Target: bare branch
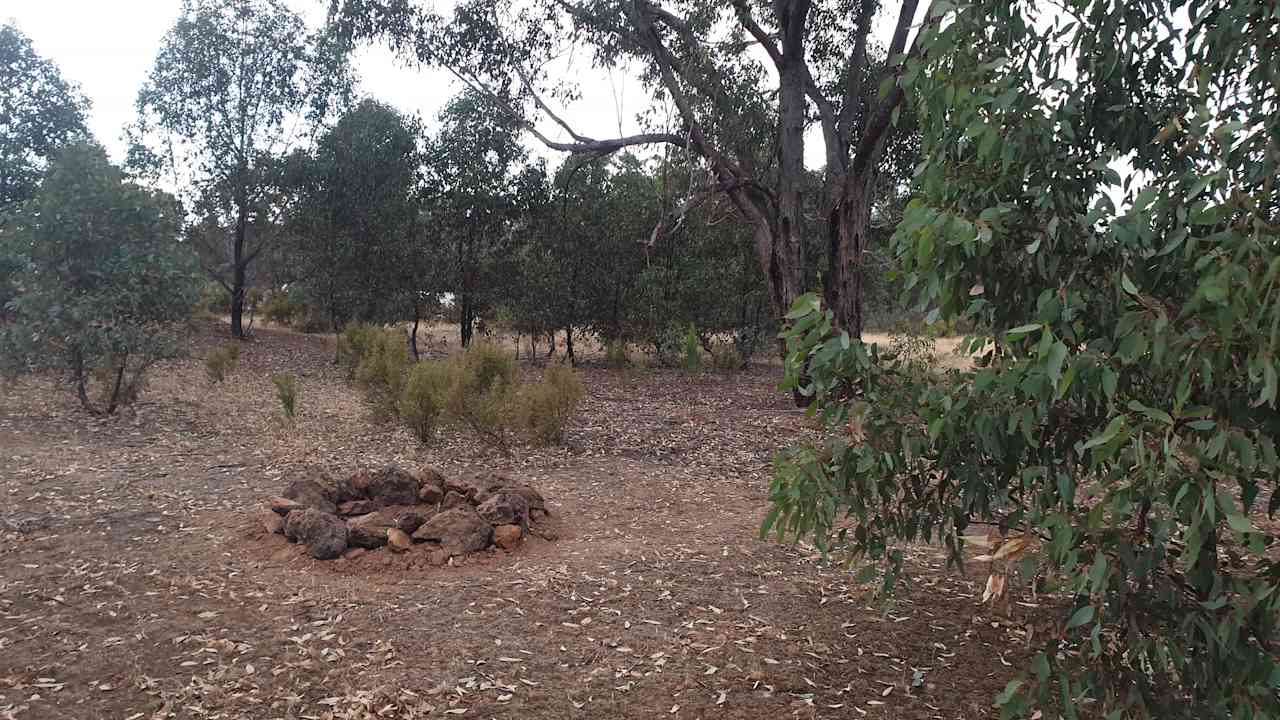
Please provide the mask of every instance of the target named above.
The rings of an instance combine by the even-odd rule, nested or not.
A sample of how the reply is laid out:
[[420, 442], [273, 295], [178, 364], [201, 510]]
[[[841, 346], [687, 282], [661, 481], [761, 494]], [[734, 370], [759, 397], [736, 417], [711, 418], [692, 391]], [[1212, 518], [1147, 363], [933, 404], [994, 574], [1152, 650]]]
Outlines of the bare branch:
[[872, 12], [876, 4], [873, 0], [861, 0], [857, 21], [858, 35], [846, 65], [846, 86], [838, 122], [840, 136], [847, 139], [852, 131], [852, 123], [862, 110], [863, 100], [863, 81], [868, 68], [866, 49], [867, 38], [870, 33]]
[[[901, 82], [901, 76], [908, 60], [918, 55], [920, 37], [928, 25], [938, 22], [934, 12], [934, 5], [932, 1], [926, 10], [924, 22], [914, 38], [907, 56], [900, 62], [892, 66], [894, 85], [888, 96], [881, 100], [865, 126], [850, 167], [856, 171], [862, 170], [874, 163], [882, 151], [885, 144], [886, 132], [894, 111], [902, 100], [904, 92]], [[891, 48], [890, 58], [901, 54], [906, 41], [906, 35], [913, 20], [917, 0], [904, 0]]]
[[748, 32], [766, 51], [776, 66], [780, 67], [782, 63], [782, 55], [770, 36], [761, 28], [751, 15], [749, 8], [744, 0], [733, 0], [733, 5], [738, 16], [739, 21]]

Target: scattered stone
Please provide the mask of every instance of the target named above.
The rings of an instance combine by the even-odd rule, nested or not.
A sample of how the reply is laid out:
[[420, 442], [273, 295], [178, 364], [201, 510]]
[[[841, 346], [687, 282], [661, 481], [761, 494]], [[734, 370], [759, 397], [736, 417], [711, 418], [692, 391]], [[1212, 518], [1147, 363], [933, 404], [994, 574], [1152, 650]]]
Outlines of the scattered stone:
[[345, 516], [352, 516], [365, 515], [374, 512], [380, 507], [375, 501], [369, 500], [353, 500], [340, 503], [337, 507], [337, 514]]
[[407, 533], [397, 528], [389, 528], [386, 532], [386, 542], [391, 551], [398, 553], [408, 551], [412, 546], [412, 539]]
[[267, 504], [269, 509], [280, 515], [286, 515], [295, 510], [305, 507], [301, 502], [283, 497], [276, 496], [268, 499]]
[[274, 512], [265, 512], [261, 518], [261, 523], [264, 530], [267, 534], [283, 534], [286, 520], [281, 515]]
[[480, 516], [475, 509], [468, 507], [458, 507], [443, 512], [431, 518], [411, 536], [415, 541], [436, 543], [452, 554], [470, 553], [485, 549], [490, 543], [493, 533], [491, 524]]
[[523, 536], [523, 532], [520, 526], [512, 524], [501, 525], [494, 528], [494, 544], [507, 551], [514, 551], [520, 544]]
[[524, 529], [528, 529], [529, 509], [527, 502], [523, 496], [514, 492], [500, 491], [495, 493], [477, 507], [477, 513], [493, 526], [504, 525], [517, 525]]
[[314, 480], [310, 479], [299, 479], [291, 482], [282, 494], [284, 498], [297, 501], [301, 505], [331, 514], [336, 512], [336, 506], [332, 498], [333, 492]]
[[312, 508], [306, 508], [289, 513], [285, 527], [285, 534], [288, 539], [306, 545], [310, 554], [317, 559], [332, 559], [341, 555], [348, 547], [348, 529], [346, 523], [335, 515]]

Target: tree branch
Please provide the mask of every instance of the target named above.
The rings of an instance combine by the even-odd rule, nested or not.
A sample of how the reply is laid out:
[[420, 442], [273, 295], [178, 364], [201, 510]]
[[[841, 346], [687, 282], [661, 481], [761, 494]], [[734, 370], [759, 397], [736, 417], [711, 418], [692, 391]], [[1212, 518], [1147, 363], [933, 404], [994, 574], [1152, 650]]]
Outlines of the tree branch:
[[[908, 60], [917, 56], [919, 47], [919, 40], [926, 26], [938, 22], [934, 14], [934, 3], [930, 2], [925, 14], [925, 20], [914, 38], [907, 56], [896, 64], [891, 66], [895, 82], [888, 96], [879, 102], [874, 113], [867, 122], [856, 149], [851, 166], [855, 172], [863, 170], [875, 162], [883, 150], [886, 131], [894, 111], [902, 100], [904, 92], [901, 82], [901, 76]], [[904, 0], [890, 49], [890, 59], [901, 54], [906, 41], [906, 36], [914, 17], [917, 0]]]

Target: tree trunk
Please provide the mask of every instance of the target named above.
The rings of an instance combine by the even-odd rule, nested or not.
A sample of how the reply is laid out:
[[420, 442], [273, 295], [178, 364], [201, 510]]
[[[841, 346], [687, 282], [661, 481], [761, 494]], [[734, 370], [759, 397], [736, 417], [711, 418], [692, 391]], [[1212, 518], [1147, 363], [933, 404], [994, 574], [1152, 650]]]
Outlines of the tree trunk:
[[458, 300], [460, 304], [460, 338], [463, 348], [469, 347], [473, 337], [473, 319], [472, 314], [473, 310], [471, 305], [469, 293], [465, 291], [459, 295]]
[[247, 228], [247, 209], [244, 204], [240, 204], [238, 211], [233, 242], [233, 277], [231, 303], [231, 327], [232, 335], [237, 338], [244, 338], [243, 317], [246, 288], [246, 278], [247, 262], [244, 256], [244, 252]]
[[868, 172], [848, 176], [839, 187], [839, 196], [835, 199], [828, 213], [829, 269], [824, 291], [826, 305], [833, 312], [837, 326], [848, 333], [852, 339], [860, 339], [864, 329], [863, 284], [863, 262], [869, 243], [872, 173]]
[[420, 313], [418, 303], [413, 304], [413, 311], [414, 319], [410, 334], [409, 344], [414, 360], [416, 361], [420, 360], [420, 353], [417, 339], [420, 319]]
[[566, 356], [570, 363], [570, 365], [576, 367], [576, 358], [574, 352], [572, 326], [566, 326], [565, 330], [566, 340]]

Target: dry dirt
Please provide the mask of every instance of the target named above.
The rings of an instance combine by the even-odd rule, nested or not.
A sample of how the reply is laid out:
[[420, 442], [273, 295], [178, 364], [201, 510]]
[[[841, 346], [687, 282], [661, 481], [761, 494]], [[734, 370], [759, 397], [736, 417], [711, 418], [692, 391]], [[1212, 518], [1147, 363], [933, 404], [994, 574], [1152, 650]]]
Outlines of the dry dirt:
[[[91, 419], [48, 377], [1, 388], [0, 424], [0, 719], [17, 718], [783, 718], [972, 718], [989, 716], [991, 699], [1016, 672], [1025, 655], [1021, 624], [980, 605], [982, 569], [967, 578], [945, 569], [936, 548], [910, 549], [911, 582], [891, 601], [880, 600], [806, 548], [757, 540], [773, 451], [806, 428], [806, 420], [775, 387], [778, 368], [762, 365], [738, 374], [584, 368], [587, 397], [563, 449], [521, 449], [508, 459], [459, 435], [424, 449], [406, 431], [370, 421], [365, 404], [332, 364], [333, 339], [264, 329], [243, 349], [239, 370], [220, 386], [205, 378], [201, 356], [225, 337], [223, 327], [204, 322], [191, 342], [189, 359], [159, 366], [138, 406], [113, 419]], [[482, 469], [504, 469], [538, 487], [548, 499], [560, 537], [554, 542], [535, 539], [513, 554], [496, 551], [453, 567], [430, 567], [422, 551], [321, 562], [257, 528], [252, 510], [290, 468], [301, 462], [325, 464], [337, 474], [393, 462], [412, 468], [431, 463], [447, 474]], [[269, 376], [283, 370], [299, 375], [300, 414], [292, 424], [281, 419]]]

